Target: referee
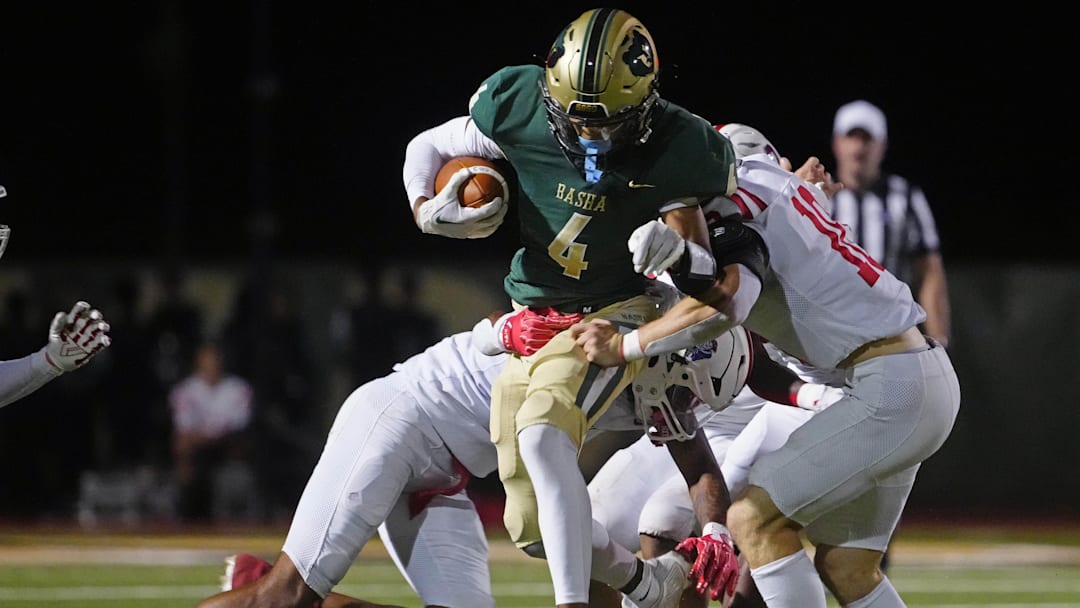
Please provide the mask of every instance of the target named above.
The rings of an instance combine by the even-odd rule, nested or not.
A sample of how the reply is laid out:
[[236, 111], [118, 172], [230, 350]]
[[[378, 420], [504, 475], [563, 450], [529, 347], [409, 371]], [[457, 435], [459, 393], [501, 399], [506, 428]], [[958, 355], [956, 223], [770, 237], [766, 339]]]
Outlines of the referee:
[[935, 221], [923, 191], [903, 177], [881, 171], [887, 147], [887, 128], [885, 115], [878, 107], [864, 100], [856, 100], [841, 106], [834, 116], [832, 147], [836, 163], [836, 177], [845, 186], [833, 198], [835, 220], [849, 227], [849, 237], [910, 287], [927, 314], [923, 331], [947, 348], [951, 330], [950, 309], [946, 277]]

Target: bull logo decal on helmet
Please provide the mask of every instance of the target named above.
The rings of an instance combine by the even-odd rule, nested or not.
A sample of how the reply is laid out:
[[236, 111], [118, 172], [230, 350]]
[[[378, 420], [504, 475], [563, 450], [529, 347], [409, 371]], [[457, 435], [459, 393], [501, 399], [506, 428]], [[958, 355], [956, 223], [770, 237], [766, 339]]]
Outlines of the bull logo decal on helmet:
[[645, 76], [651, 73], [655, 70], [655, 60], [652, 47], [649, 41], [640, 31], [635, 30], [630, 33], [631, 40], [630, 44], [626, 52], [622, 55], [622, 59], [629, 67], [631, 73], [638, 77]]
[[566, 50], [565, 45], [563, 42], [564, 30], [563, 34], [560, 34], [555, 43], [550, 50], [546, 59], [545, 66], [547, 68], [551, 68], [555, 66], [561, 57], [562, 58], [565, 54]]

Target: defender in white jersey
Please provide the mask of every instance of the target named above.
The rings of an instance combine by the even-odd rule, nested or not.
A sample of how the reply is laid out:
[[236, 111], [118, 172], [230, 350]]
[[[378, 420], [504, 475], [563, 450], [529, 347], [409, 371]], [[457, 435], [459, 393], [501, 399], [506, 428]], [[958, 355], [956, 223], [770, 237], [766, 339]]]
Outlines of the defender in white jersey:
[[[595, 520], [606, 528], [614, 541], [648, 558], [656, 557], [674, 549], [681, 541], [701, 532], [685, 483], [671, 459], [648, 437], [642, 437], [632, 445], [615, 453], [588, 484]], [[770, 357], [765, 344], [747, 331], [747, 352], [752, 354], [752, 366], [745, 383], [733, 399], [727, 398], [722, 408], [707, 404], [697, 397], [694, 409], [699, 431], [703, 432], [722, 471], [731, 496], [738, 495], [731, 484], [739, 479], [739, 473], [769, 447], [765, 442], [766, 429], [759, 423], [752, 433], [757, 442], [744, 437], [767, 407], [792, 411], [775, 415], [776, 420], [794, 422], [781, 425], [769, 418], [768, 437], [781, 443], [795, 427], [842, 396], [840, 389], [808, 381]], [[598, 592], [590, 595], [590, 606], [604, 607], [616, 605], [607, 593]], [[740, 577], [741, 596], [751, 595], [750, 582]], [[698, 600], [703, 607], [709, 600], [704, 594]], [[682, 606], [688, 606], [690, 600], [684, 598]], [[739, 466], [728, 465], [731, 459]]]
[[319, 601], [323, 607], [368, 605], [331, 591], [347, 572], [366, 543], [378, 532], [399, 569], [427, 606], [493, 607], [488, 566], [488, 549], [480, 518], [464, 490], [469, 475], [486, 476], [496, 469], [496, 454], [488, 435], [490, 388], [506, 357], [485, 355], [473, 347], [471, 331], [450, 336], [396, 366], [393, 373], [360, 386], [346, 399], [334, 420], [321, 456], [298, 503], [289, 532], [274, 567], [254, 583], [207, 598], [198, 606], [309, 607]]
[[[699, 406], [699, 426], [705, 433], [732, 497], [744, 487], [749, 466], [760, 454], [777, 448], [794, 429], [814, 413], [840, 398], [841, 390], [823, 383], [843, 384], [799, 363], [747, 331], [752, 340], [755, 364], [742, 391], [721, 411]], [[671, 550], [698, 526], [685, 487], [666, 455], [658, 453], [649, 441], [642, 439], [612, 457], [589, 484], [595, 519], [603, 524], [616, 541], [650, 558]], [[738, 158], [764, 153], [773, 163], [790, 168], [790, 163], [762, 133], [746, 125], [731, 123], [715, 127], [730, 140]], [[823, 189], [832, 194], [831, 178], [812, 156], [798, 171], [815, 181], [822, 180]], [[739, 606], [762, 605], [747, 600], [757, 595], [746, 572], [740, 577], [736, 600]], [[605, 597], [591, 603], [611, 606], [610, 598]], [[787, 368], [790, 374], [778, 373], [774, 370]], [[659, 278], [671, 282], [666, 272]]]
[[[32, 393], [63, 373], [73, 371], [88, 363], [98, 352], [108, 347], [111, 342], [108, 332], [110, 328], [100, 311], [91, 307], [88, 303], [79, 300], [69, 312], [57, 312], [50, 323], [46, 345], [36, 352], [17, 359], [0, 361], [0, 408]], [[10, 226], [0, 224], [0, 257], [4, 253], [11, 234]], [[0, 198], [7, 197], [7, 190], [0, 185]]]
[[[496, 468], [496, 452], [488, 431], [491, 386], [507, 355], [484, 355], [473, 340], [492, 324], [485, 318], [474, 331], [454, 334], [396, 367], [392, 374], [365, 384], [348, 397], [334, 421], [322, 455], [302, 495], [280, 555], [272, 568], [258, 560], [245, 561], [266, 568], [253, 576], [228, 574], [227, 591], [200, 602], [199, 607], [244, 606], [264, 608], [283, 606], [308, 607], [319, 601], [324, 607], [360, 605], [359, 600], [331, 592], [377, 530], [403, 574], [427, 606], [466, 608], [492, 606], [486, 538], [474, 507], [464, 490], [468, 475], [486, 476]], [[687, 564], [680, 569], [658, 560], [643, 561], [610, 540], [603, 526], [593, 525], [592, 578], [636, 596], [641, 606], [673, 606], [686, 585]], [[623, 395], [613, 412], [634, 408]], [[607, 428], [603, 416], [597, 423], [597, 429]], [[235, 589], [234, 584], [255, 582]]]
[[[784, 351], [817, 368], [844, 374], [844, 397], [794, 431], [783, 447], [753, 463], [748, 486], [729, 509], [729, 523], [768, 607], [825, 607], [823, 580], [843, 606], [903, 607], [902, 600], [880, 569], [880, 559], [899, 518], [920, 464], [939, 449], [951, 431], [960, 403], [959, 381], [944, 349], [921, 335], [916, 327], [926, 316], [906, 285], [846, 238], [845, 227], [834, 222], [822, 208], [827, 202], [822, 191], [757, 154], [738, 161], [739, 190], [730, 198], [716, 198], [708, 209], [712, 250], [719, 268], [715, 282], [696, 289], [663, 316], [624, 336], [603, 321], [590, 321], [570, 329], [593, 362], [606, 366], [682, 348], [741, 323]], [[689, 249], [670, 269], [676, 279], [697, 269]], [[816, 573], [797, 535], [801, 528], [815, 545]]]

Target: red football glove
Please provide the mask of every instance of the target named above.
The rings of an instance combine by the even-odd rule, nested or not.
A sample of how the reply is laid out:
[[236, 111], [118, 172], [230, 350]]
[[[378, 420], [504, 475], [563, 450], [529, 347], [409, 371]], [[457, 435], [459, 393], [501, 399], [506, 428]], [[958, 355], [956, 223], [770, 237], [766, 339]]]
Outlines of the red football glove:
[[704, 595], [707, 591], [711, 600], [721, 600], [734, 594], [739, 574], [740, 567], [728, 529], [721, 524], [710, 522], [703, 527], [703, 536], [696, 538], [689, 538], [681, 542], [675, 549], [693, 563], [690, 572], [690, 579], [696, 579], [695, 588], [698, 593]]
[[585, 316], [581, 313], [565, 314], [549, 307], [538, 309], [525, 308], [512, 314], [502, 316], [494, 327], [499, 339], [506, 350], [520, 355], [527, 356], [534, 354], [544, 346], [556, 335], [582, 320]]

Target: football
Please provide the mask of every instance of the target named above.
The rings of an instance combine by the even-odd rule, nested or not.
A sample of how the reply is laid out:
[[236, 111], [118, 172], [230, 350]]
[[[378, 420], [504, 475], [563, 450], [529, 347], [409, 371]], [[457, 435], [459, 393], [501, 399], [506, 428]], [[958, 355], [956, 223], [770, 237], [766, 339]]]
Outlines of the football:
[[477, 157], [462, 156], [451, 158], [442, 166], [436, 177], [435, 184], [436, 193], [441, 191], [454, 173], [463, 168], [470, 168], [473, 172], [471, 178], [464, 183], [459, 190], [458, 197], [460, 204], [467, 207], [479, 207], [501, 196], [506, 203], [509, 193], [505, 188], [506, 181], [493, 161]]

